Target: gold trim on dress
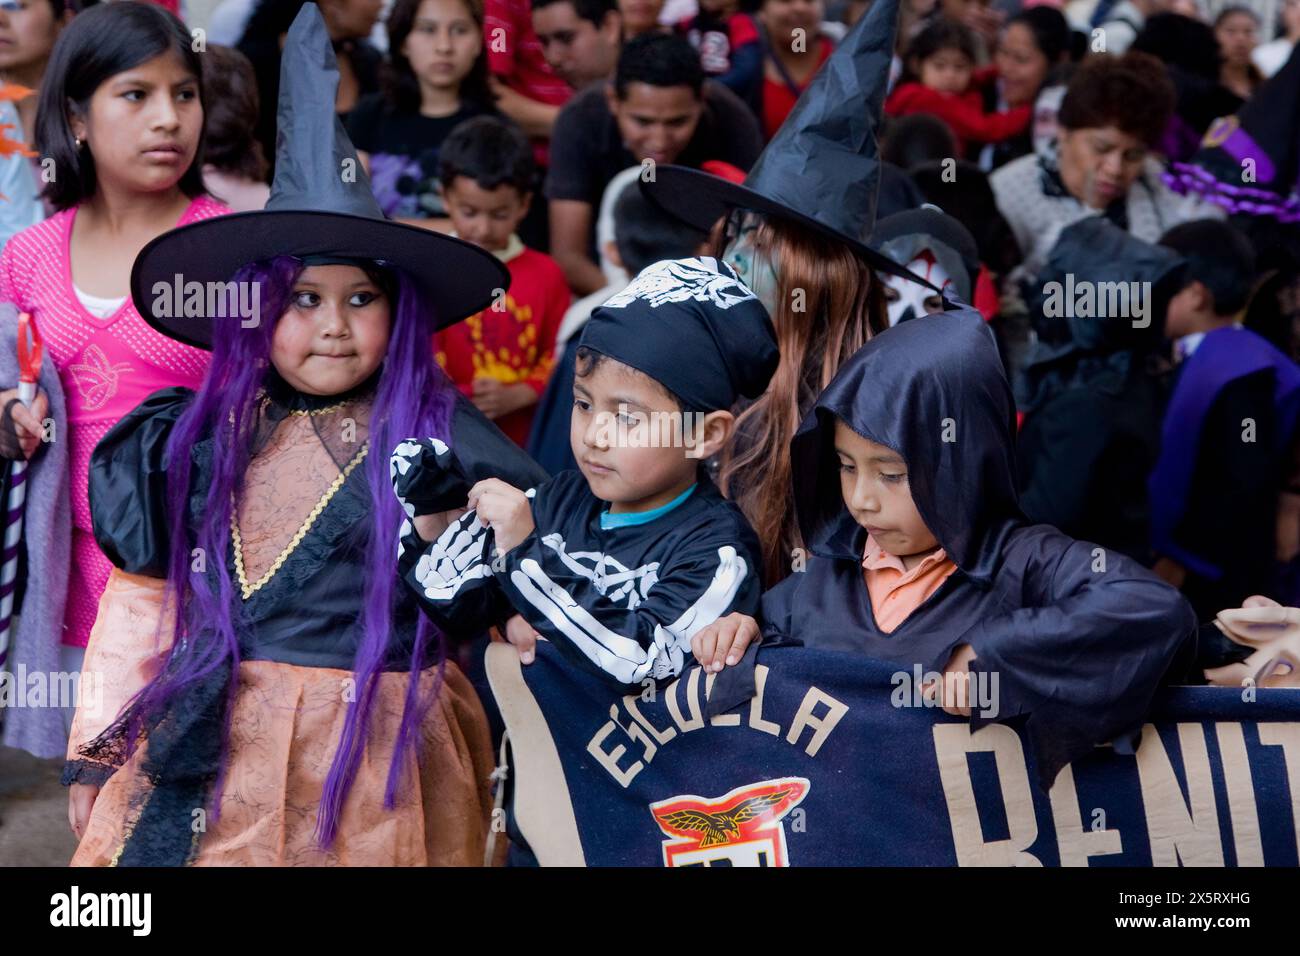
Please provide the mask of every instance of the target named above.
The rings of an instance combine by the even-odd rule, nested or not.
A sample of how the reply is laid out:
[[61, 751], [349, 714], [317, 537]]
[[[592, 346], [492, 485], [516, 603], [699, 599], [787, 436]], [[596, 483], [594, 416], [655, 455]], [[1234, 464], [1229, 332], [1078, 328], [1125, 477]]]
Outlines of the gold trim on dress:
[[[317, 409], [286, 409], [288, 415], [301, 417], [310, 416], [317, 416], [327, 414], [341, 409], [356, 399], [350, 399]], [[272, 403], [270, 397], [264, 397], [260, 406], [263, 411]]]
[[290, 555], [299, 545], [329, 502], [342, 486], [352, 471], [368, 454], [368, 440], [357, 454], [334, 480], [306, 518], [289, 543], [259, 580], [250, 585], [247, 579], [243, 560], [242, 543], [237, 517], [237, 507], [232, 500], [231, 533], [236, 574], [241, 589], [242, 599], [246, 601], [257, 591], [270, 581]]

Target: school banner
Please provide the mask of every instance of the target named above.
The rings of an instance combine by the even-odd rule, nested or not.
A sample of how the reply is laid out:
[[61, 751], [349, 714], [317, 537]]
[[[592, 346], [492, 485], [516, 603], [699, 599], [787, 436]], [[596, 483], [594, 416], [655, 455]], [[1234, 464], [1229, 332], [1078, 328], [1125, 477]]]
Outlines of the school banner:
[[714, 679], [694, 666], [670, 686], [627, 698], [565, 662], [554, 647], [542, 642], [535, 663], [522, 667], [512, 646], [493, 643], [486, 652], [488, 680], [511, 737], [514, 822], [541, 865], [662, 866], [1024, 865], [1029, 866], [1297, 866], [1300, 807], [1300, 690], [1175, 687], [1163, 695], [1134, 756], [1106, 747], [1064, 769], [1048, 793], [1039, 786], [1026, 743], [1017, 731], [996, 723], [971, 734], [969, 722], [920, 703], [896, 665], [797, 647], [762, 648], [758, 656], [755, 698], [710, 720], [704, 707]]

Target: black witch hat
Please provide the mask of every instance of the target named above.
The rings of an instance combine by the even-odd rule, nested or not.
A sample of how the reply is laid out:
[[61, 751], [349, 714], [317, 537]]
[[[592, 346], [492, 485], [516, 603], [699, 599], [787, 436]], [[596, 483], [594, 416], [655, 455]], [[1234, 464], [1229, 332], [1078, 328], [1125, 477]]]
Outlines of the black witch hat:
[[172, 309], [154, 310], [156, 284], [228, 282], [243, 265], [281, 255], [341, 260], [372, 260], [402, 269], [418, 284], [435, 313], [439, 329], [486, 308], [510, 283], [509, 271], [490, 253], [456, 238], [386, 220], [371, 191], [369, 180], [334, 110], [340, 71], [326, 28], [316, 4], [307, 2], [298, 13], [288, 33], [283, 54], [277, 120], [277, 157], [273, 184], [265, 209], [202, 220], [162, 234], [143, 248], [132, 266], [131, 295], [141, 316], [161, 333], [196, 347], [212, 348], [214, 316], [173, 316]]
[[882, 113], [898, 18], [898, 0], [876, 0], [818, 71], [770, 143], [765, 147], [742, 186], [694, 169], [673, 165], [657, 168], [654, 181], [642, 180], [641, 189], [653, 202], [678, 218], [707, 232], [729, 209], [744, 209], [789, 220], [847, 244], [871, 266], [925, 285], [929, 285], [867, 243], [874, 226], [882, 171], [876, 135]]
[[1208, 127], [1199, 150], [1189, 162], [1175, 162], [1163, 178], [1176, 192], [1196, 194], [1234, 214], [1274, 219], [1281, 223], [1300, 223], [1300, 109], [1296, 108], [1300, 90], [1300, 44], [1280, 71], [1263, 84], [1235, 115], [1219, 118]]

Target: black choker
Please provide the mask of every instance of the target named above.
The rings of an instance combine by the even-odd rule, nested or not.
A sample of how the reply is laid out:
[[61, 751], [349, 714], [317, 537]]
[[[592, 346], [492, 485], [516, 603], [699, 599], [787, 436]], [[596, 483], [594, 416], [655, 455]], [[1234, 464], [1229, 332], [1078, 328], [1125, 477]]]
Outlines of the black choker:
[[351, 401], [368, 396], [375, 391], [383, 370], [382, 364], [367, 379], [347, 391], [329, 395], [315, 395], [302, 392], [289, 385], [273, 366], [269, 368], [263, 382], [264, 391], [272, 403], [290, 413], [306, 414], [321, 413], [334, 409]]

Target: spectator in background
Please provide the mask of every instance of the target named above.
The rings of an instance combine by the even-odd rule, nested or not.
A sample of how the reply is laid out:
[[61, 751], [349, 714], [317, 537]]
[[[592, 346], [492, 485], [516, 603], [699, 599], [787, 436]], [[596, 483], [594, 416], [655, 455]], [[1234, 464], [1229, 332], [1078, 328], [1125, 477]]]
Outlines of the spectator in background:
[[1252, 593], [1277, 597], [1278, 499], [1288, 480], [1290, 455], [1300, 403], [1300, 368], [1263, 338], [1236, 324], [1246, 307], [1257, 277], [1255, 253], [1246, 237], [1224, 221], [1200, 220], [1179, 225], [1161, 237], [1160, 244], [1187, 259], [1189, 266], [1181, 288], [1170, 301], [1165, 327], [1179, 360], [1178, 375], [1164, 423], [1159, 459], [1150, 479], [1152, 541], [1158, 558], [1154, 570], [1187, 597], [1203, 621], [1224, 607], [1236, 607]]
[[1012, 138], [1026, 136], [1031, 116], [1031, 104], [1023, 103], [1003, 112], [985, 112], [982, 85], [995, 79], [996, 71], [988, 70], [975, 74], [975, 35], [970, 29], [955, 21], [940, 19], [929, 23], [907, 47], [904, 76], [886, 100], [885, 112], [893, 117], [924, 113], [938, 116], [948, 125], [956, 141], [959, 156], [964, 156], [972, 145], [977, 149], [987, 143], [999, 143]]
[[618, 0], [617, 5], [621, 18], [623, 39], [628, 40], [649, 33], [664, 33], [668, 28], [659, 21], [664, 7], [664, 0]]
[[527, 439], [534, 409], [550, 375], [556, 334], [570, 298], [561, 270], [548, 255], [525, 247], [516, 232], [530, 205], [535, 172], [528, 139], [515, 127], [494, 117], [478, 117], [461, 124], [443, 143], [439, 171], [445, 203], [455, 229], [453, 234], [495, 254], [510, 269], [510, 287], [492, 307], [436, 333], [437, 359], [463, 393], [510, 438], [522, 446]]
[[749, 14], [741, 11], [739, 0], [700, 0], [698, 14], [678, 24], [678, 31], [684, 34], [699, 52], [706, 76], [725, 85], [759, 114], [763, 63], [762, 44], [757, 24]]
[[1151, 54], [1162, 61], [1175, 91], [1175, 110], [1156, 150], [1172, 161], [1185, 159], [1195, 152], [1207, 128], [1218, 117], [1235, 113], [1242, 103], [1241, 98], [1220, 83], [1222, 53], [1213, 29], [1206, 22], [1167, 11], [1151, 17], [1131, 46], [1130, 50]]
[[[1016, 381], [1017, 404], [1024, 416], [1017, 451], [1021, 508], [1032, 523], [1051, 524], [1067, 535], [1085, 528], [1095, 543], [1150, 565], [1150, 502], [1146, 483], [1156, 462], [1167, 387], [1166, 376], [1154, 358], [1163, 345], [1163, 319], [1172, 296], [1182, 287], [1187, 264], [1171, 250], [1137, 240], [1103, 218], [1091, 216], [1065, 228], [1033, 285], [1031, 311], [1038, 336], [1031, 359]], [[1140, 291], [1090, 308], [1077, 299], [1078, 291], [1107, 289], [1102, 283]]]
[[937, 163], [958, 157], [956, 141], [949, 126], [938, 117], [927, 113], [917, 113], [893, 119], [887, 123], [881, 143], [881, 156], [885, 161], [907, 171], [921, 164], [933, 162]]
[[989, 320], [1010, 381], [1028, 359], [1033, 342], [1032, 328], [1026, 308], [1018, 295], [1007, 295], [1007, 278], [1021, 262], [1022, 256], [1011, 228], [999, 211], [986, 173], [973, 162], [959, 161], [951, 168], [940, 160], [912, 167], [910, 173], [927, 201], [937, 206], [964, 226], [975, 240], [979, 260], [984, 267], [982, 279], [975, 287], [981, 314], [989, 315], [984, 305], [991, 296], [997, 299], [996, 314]]
[[209, 45], [202, 58], [203, 78], [208, 105], [205, 115], [205, 143], [203, 181], [207, 192], [237, 212], [260, 210], [265, 206], [270, 190], [266, 180], [267, 162], [254, 136], [259, 114], [255, 74], [246, 57], [237, 50], [228, 47]]
[[1229, 6], [1220, 11], [1213, 24], [1214, 34], [1221, 50], [1222, 60], [1220, 79], [1223, 85], [1243, 100], [1248, 99], [1264, 80], [1263, 74], [1254, 63], [1252, 55], [1256, 46], [1259, 22], [1255, 13], [1245, 6]]
[[708, 236], [659, 209], [643, 195], [638, 185], [641, 168], [635, 165], [614, 177], [601, 200], [601, 215], [610, 223], [610, 237], [600, 245], [601, 256], [619, 276], [602, 289], [572, 304], [565, 314], [556, 341], [556, 364], [538, 407], [527, 445], [529, 455], [551, 474], [577, 467], [568, 439], [572, 409], [576, 343], [592, 311], [626, 286], [643, 269], [654, 262], [700, 254]]
[[439, 189], [439, 151], [446, 137], [465, 120], [493, 111], [483, 41], [483, 11], [478, 0], [396, 0], [386, 23], [391, 46], [382, 92], [365, 97], [348, 117], [347, 130], [362, 163], [367, 166], [373, 191], [384, 214], [393, 219], [444, 230], [451, 228]]
[[542, 44], [534, 29], [532, 11], [529, 0], [484, 0], [484, 15], [487, 63], [497, 108], [516, 123], [533, 140], [535, 160], [544, 165], [547, 161], [547, 143], [560, 108], [572, 96], [573, 88], [551, 68], [545, 57]]
[[218, 0], [209, 15], [207, 25], [207, 38], [209, 45], [235, 46], [242, 38], [248, 22], [257, 4], [257, 0]]
[[976, 60], [979, 65], [987, 64], [996, 45], [998, 34], [1007, 16], [1006, 12], [996, 6], [989, 0], [939, 0], [938, 7], [940, 16], [961, 23], [973, 31], [976, 36]]
[[[0, 101], [0, 122], [9, 126], [5, 138], [20, 144], [33, 144], [39, 94], [53, 46], [63, 28], [74, 17], [75, 9], [67, 0], [0, 0], [0, 82], [30, 90], [30, 94], [16, 101]], [[0, 246], [17, 232], [44, 219], [48, 210], [40, 198], [42, 184], [32, 157], [12, 154], [0, 158], [0, 212]]]
[[1281, 35], [1269, 42], [1256, 47], [1252, 55], [1254, 62], [1266, 78], [1275, 74], [1289, 59], [1297, 42], [1300, 42], [1300, 0], [1283, 0], [1280, 11]]
[[833, 50], [834, 42], [822, 32], [823, 7], [822, 0], [763, 0], [759, 10], [759, 19], [764, 29], [764, 53], [760, 116], [764, 141], [772, 139], [801, 94]]
[[[338, 58], [340, 77], [335, 110], [340, 114], [346, 114], [365, 96], [378, 90], [381, 54], [366, 40], [382, 12], [383, 0], [317, 0]], [[259, 102], [270, 105], [278, 102], [281, 50], [290, 25], [303, 5], [304, 0], [260, 0], [248, 22], [237, 48], [249, 58], [257, 77]], [[270, 165], [274, 163], [276, 131], [275, 109], [261, 110], [257, 136]]]
[[1102, 49], [1092, 51], [1114, 54], [1122, 54], [1127, 51], [1144, 27], [1148, 18], [1164, 11], [1170, 7], [1169, 0], [1120, 0], [1111, 9], [1099, 27], [1105, 45]]
[[1085, 60], [1074, 74], [1060, 108], [1058, 140], [1043, 155], [1026, 155], [993, 172], [990, 180], [999, 208], [1012, 228], [1025, 257], [1021, 274], [1030, 278], [1042, 268], [1062, 229], [1079, 219], [1100, 213], [1120, 228], [1149, 243], [1173, 226], [1192, 218], [1221, 217], [1221, 212], [1193, 197], [1178, 196], [1161, 181], [1161, 166], [1150, 154], [1168, 125], [1175, 101], [1174, 90], [1162, 64], [1148, 53], [1132, 52], [1122, 57], [1099, 55]]
[[[992, 169], [1033, 151], [1040, 139], [1054, 135], [1057, 108], [1070, 58], [1071, 31], [1061, 11], [1049, 6], [1036, 6], [1010, 18], [999, 36], [994, 60], [995, 68], [982, 85], [985, 112], [1000, 111], [1028, 104], [1034, 109], [1031, 124], [1022, 134], [984, 148], [979, 157], [982, 168]], [[1049, 86], [1061, 91], [1040, 100], [1040, 96]]]
[[550, 205], [552, 251], [574, 291], [583, 296], [603, 287], [606, 278], [597, 264], [592, 229], [596, 209], [607, 185], [621, 169], [638, 164], [699, 166], [707, 160], [722, 160], [747, 171], [763, 147], [756, 120], [741, 100], [720, 84], [705, 80], [699, 56], [686, 39], [675, 35], [649, 34], [629, 41], [622, 50], [612, 84], [583, 90], [564, 108], [555, 128], [546, 192]]
[[568, 83], [573, 90], [580, 91], [609, 78], [613, 73], [619, 55], [622, 21], [613, 0], [533, 0], [533, 26], [550, 68]]

